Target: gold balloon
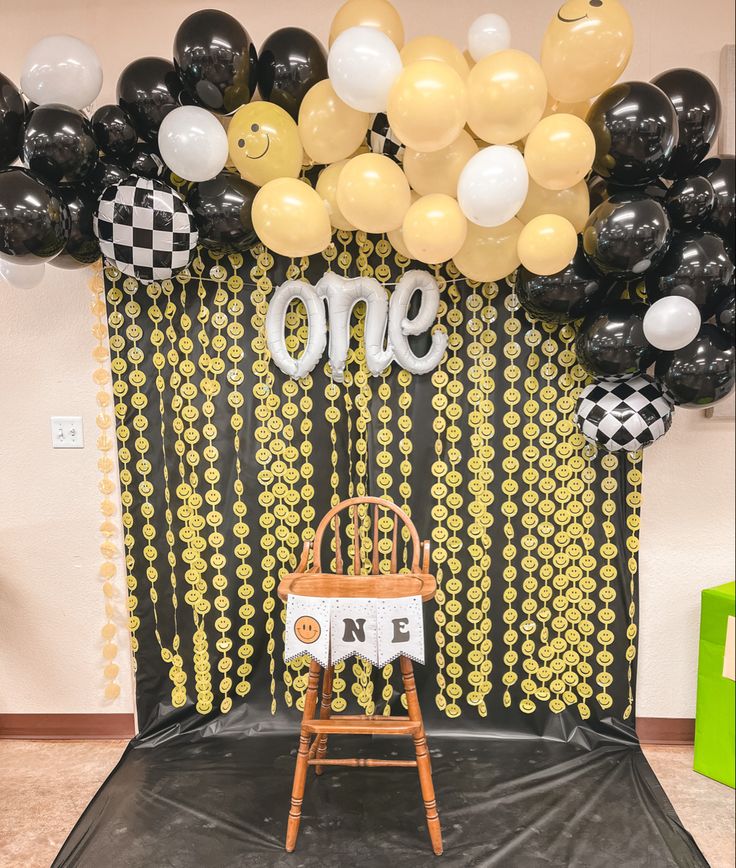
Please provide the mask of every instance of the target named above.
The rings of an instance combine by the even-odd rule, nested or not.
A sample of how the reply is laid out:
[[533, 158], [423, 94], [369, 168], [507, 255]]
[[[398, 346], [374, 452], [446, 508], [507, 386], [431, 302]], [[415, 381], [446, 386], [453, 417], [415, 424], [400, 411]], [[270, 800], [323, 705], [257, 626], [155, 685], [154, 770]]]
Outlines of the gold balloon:
[[[402, 227], [387, 232], [387, 238], [393, 248], [403, 256], [408, 259], [412, 258], [411, 254], [408, 250], [404, 241]], [[411, 192], [411, 203], [412, 205], [421, 197], [413, 190]]]
[[326, 206], [319, 194], [305, 182], [290, 178], [279, 178], [264, 185], [255, 196], [252, 208], [252, 220], [254, 228], [261, 242], [272, 251], [285, 256], [296, 258], [313, 255], [325, 249], [331, 243], [331, 226]]
[[461, 249], [467, 234], [467, 221], [455, 199], [442, 193], [423, 196], [410, 206], [403, 221], [402, 232], [403, 241], [412, 258], [427, 264], [437, 264], [450, 260]]
[[339, 209], [346, 219], [357, 228], [367, 233], [382, 233], [397, 229], [402, 223], [411, 201], [409, 184], [401, 168], [392, 160], [384, 155], [368, 153], [349, 159], [339, 174], [336, 196]]
[[404, 145], [423, 152], [437, 151], [452, 143], [459, 135], [465, 125], [467, 114], [467, 91], [463, 79], [449, 64], [433, 60], [420, 60], [405, 66], [389, 91], [387, 115], [390, 128]]
[[550, 190], [540, 186], [531, 178], [525, 203], [516, 216], [525, 224], [529, 222], [534, 218], [546, 214], [556, 214], [570, 221], [577, 233], [582, 232], [590, 213], [590, 200], [588, 188], [586, 182], [582, 180], [572, 187], [561, 190]]
[[327, 209], [331, 225], [338, 230], [354, 230], [355, 226], [348, 221], [341, 212], [337, 203], [337, 182], [342, 169], [348, 161], [344, 160], [328, 166], [320, 172], [315, 188], [323, 200]]
[[571, 114], [553, 114], [540, 121], [528, 135], [524, 149], [524, 157], [530, 177], [540, 185], [552, 190], [562, 190], [573, 186], [583, 179], [591, 169], [596, 150], [595, 137], [586, 122]]
[[388, 0], [348, 0], [339, 9], [332, 22], [329, 37], [330, 47], [340, 33], [349, 28], [359, 26], [366, 26], [378, 28], [392, 40], [399, 50], [404, 42], [404, 29], [400, 15]]
[[468, 222], [466, 240], [459, 252], [453, 257], [453, 261], [460, 272], [468, 278], [475, 281], [487, 282], [499, 280], [508, 276], [518, 267], [519, 261], [517, 249], [518, 240], [524, 225], [516, 218], [497, 227], [487, 228]]
[[404, 170], [411, 187], [421, 195], [441, 193], [456, 197], [458, 179], [462, 170], [470, 158], [476, 154], [479, 149], [472, 136], [463, 129], [457, 138], [446, 147], [429, 153], [406, 148], [403, 163]]
[[285, 110], [269, 102], [254, 102], [242, 106], [231, 119], [227, 132], [230, 158], [243, 178], [259, 186], [280, 177], [298, 178], [302, 166], [303, 153], [297, 125]]
[[473, 67], [468, 77], [468, 123], [473, 132], [484, 141], [493, 144], [511, 144], [520, 140], [529, 133], [542, 117], [546, 106], [547, 90], [544, 73], [539, 65], [529, 54], [513, 49], [496, 52], [484, 58]]
[[305, 151], [315, 164], [328, 164], [348, 158], [359, 148], [364, 141], [370, 120], [370, 115], [347, 106], [336, 94], [329, 80], [325, 79], [314, 85], [306, 94], [300, 107], [298, 119], [298, 131]]
[[561, 102], [557, 100], [550, 94], [548, 94], [544, 117], [548, 116], [552, 114], [571, 114], [585, 120], [591, 104], [590, 100], [583, 100], [575, 102]]
[[401, 59], [404, 66], [420, 60], [433, 60], [449, 64], [464, 80], [468, 76], [470, 67], [462, 52], [450, 41], [441, 37], [433, 36], [421, 36], [409, 41], [400, 52]]
[[567, 266], [574, 257], [577, 247], [577, 234], [572, 224], [566, 219], [555, 214], [547, 214], [533, 218], [523, 229], [518, 239], [518, 254], [521, 264], [530, 272], [540, 275], [548, 275], [555, 274]]
[[555, 99], [565, 102], [576, 102], [589, 99], [603, 91], [616, 81], [628, 63], [633, 45], [633, 26], [626, 9], [616, 0], [610, 0], [594, 5], [587, 0], [569, 0], [563, 4], [545, 32], [541, 56], [541, 64], [547, 79], [549, 92]]

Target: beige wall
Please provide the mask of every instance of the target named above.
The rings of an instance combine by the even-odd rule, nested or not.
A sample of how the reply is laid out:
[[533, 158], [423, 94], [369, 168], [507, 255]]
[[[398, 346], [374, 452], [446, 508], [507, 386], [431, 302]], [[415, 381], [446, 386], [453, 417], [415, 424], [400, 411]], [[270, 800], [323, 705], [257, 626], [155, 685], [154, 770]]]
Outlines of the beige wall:
[[[103, 598], [97, 577], [99, 508], [96, 460], [91, 322], [87, 273], [50, 270], [42, 288], [24, 294], [0, 285], [0, 468], [0, 713], [131, 711], [130, 667], [122, 666], [120, 699], [111, 704], [102, 699], [100, 627], [103, 623]], [[671, 434], [647, 453], [642, 524], [639, 713], [648, 716], [689, 716], [693, 714], [700, 588], [734, 578], [733, 421], [707, 421], [700, 412], [679, 410]], [[64, 0], [3, 1], [0, 69], [17, 82], [24, 53], [42, 35], [70, 32], [94, 44], [103, 62], [106, 80], [99, 103], [113, 99], [117, 75], [131, 59], [148, 54], [169, 55], [176, 25], [190, 12], [208, 5], [200, 0]], [[627, 77], [647, 79], [670, 66], [690, 65], [717, 79], [719, 47], [734, 40], [733, 8], [729, 0], [703, 0], [697, 3], [667, 0], [628, 0], [637, 39]], [[515, 47], [538, 54], [544, 28], [558, 0], [457, 0], [396, 0], [409, 37], [426, 33], [442, 34], [464, 48], [466, 28], [475, 16], [490, 9], [508, 17]], [[324, 39], [337, 2], [312, 0], [258, 4], [220, 0], [216, 5], [240, 18], [258, 45], [273, 29], [290, 24], [305, 27]], [[52, 415], [84, 415], [87, 448], [80, 451], [51, 450], [48, 418]], [[122, 647], [119, 662], [128, 660]]]

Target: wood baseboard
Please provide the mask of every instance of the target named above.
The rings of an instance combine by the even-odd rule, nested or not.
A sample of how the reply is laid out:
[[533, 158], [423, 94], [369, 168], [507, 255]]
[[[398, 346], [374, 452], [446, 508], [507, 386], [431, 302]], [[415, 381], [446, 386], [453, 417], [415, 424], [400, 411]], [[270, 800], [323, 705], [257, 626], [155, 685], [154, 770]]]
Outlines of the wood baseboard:
[[79, 714], [0, 714], [0, 738], [35, 739], [130, 739], [135, 733], [134, 714], [108, 713], [81, 713]]
[[640, 742], [648, 744], [675, 745], [690, 745], [694, 744], [695, 722], [694, 718], [661, 718], [639, 717], [636, 722], [636, 731]]

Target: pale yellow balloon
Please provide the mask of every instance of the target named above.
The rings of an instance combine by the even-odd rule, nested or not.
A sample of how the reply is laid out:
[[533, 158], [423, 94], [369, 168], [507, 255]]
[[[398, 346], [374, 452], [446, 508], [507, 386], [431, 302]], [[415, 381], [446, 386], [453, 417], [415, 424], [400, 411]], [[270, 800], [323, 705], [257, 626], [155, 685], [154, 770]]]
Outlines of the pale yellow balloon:
[[574, 257], [577, 247], [577, 234], [572, 224], [566, 219], [555, 214], [546, 214], [534, 218], [524, 226], [518, 240], [518, 254], [521, 264], [529, 271], [538, 275], [548, 275], [555, 274], [565, 268]]
[[541, 64], [547, 79], [548, 90], [555, 99], [565, 102], [576, 102], [588, 99], [600, 93], [616, 81], [628, 63], [633, 45], [633, 24], [624, 6], [616, 0], [604, 0], [596, 6], [585, 0], [568, 0], [560, 8], [546, 29], [542, 47]]
[[572, 187], [561, 190], [550, 190], [540, 186], [534, 180], [530, 179], [526, 201], [516, 216], [525, 224], [534, 218], [546, 214], [556, 214], [569, 220], [578, 233], [582, 232], [588, 219], [590, 211], [590, 198], [587, 183], [583, 180]]
[[467, 48], [462, 53], [465, 60], [468, 66], [469, 71], [475, 65], [475, 61]]
[[330, 47], [340, 33], [349, 28], [359, 26], [375, 27], [383, 32], [393, 41], [397, 48], [401, 49], [404, 43], [404, 30], [402, 21], [398, 12], [388, 0], [348, 0], [339, 9], [332, 22], [329, 37]]
[[449, 64], [465, 80], [470, 72], [470, 67], [462, 52], [449, 40], [436, 36], [420, 36], [409, 41], [400, 52], [401, 59], [404, 66], [420, 60], [433, 60]]
[[365, 138], [370, 119], [370, 115], [347, 106], [336, 94], [329, 80], [325, 79], [314, 85], [306, 94], [300, 107], [298, 119], [298, 130], [304, 150], [316, 164], [328, 164], [348, 158], [358, 149]]
[[396, 136], [405, 146], [419, 151], [430, 152], [446, 147], [456, 139], [465, 125], [468, 110], [467, 89], [461, 76], [447, 63], [431, 60], [421, 60], [404, 67], [389, 92], [387, 114], [389, 125]]
[[437, 193], [420, 197], [408, 210], [402, 225], [402, 234], [404, 243], [412, 258], [427, 264], [438, 264], [452, 259], [462, 246], [465, 241], [467, 233], [467, 221], [455, 199], [443, 193]]
[[298, 179], [280, 178], [266, 183], [255, 196], [252, 208], [252, 220], [255, 231], [263, 244], [275, 253], [294, 258], [312, 255], [322, 251], [330, 244], [332, 231], [328, 212], [324, 202], [318, 193], [306, 183]]
[[315, 189], [323, 200], [327, 209], [331, 225], [338, 230], [354, 230], [355, 226], [348, 221], [341, 212], [337, 203], [337, 182], [342, 169], [348, 161], [345, 160], [332, 164], [323, 169], [318, 178]]
[[298, 178], [303, 162], [303, 151], [296, 123], [284, 109], [272, 103], [260, 101], [247, 104], [238, 109], [229, 124], [227, 133], [230, 157], [243, 178], [258, 186], [280, 177]]
[[517, 248], [523, 225], [516, 217], [498, 227], [488, 228], [468, 222], [466, 240], [459, 252], [453, 257], [453, 261], [460, 272], [471, 280], [485, 282], [496, 281], [511, 275], [520, 263]]
[[591, 104], [590, 100], [583, 100], [575, 102], [561, 102], [557, 100], [550, 94], [548, 94], [544, 116], [561, 113], [574, 115], [585, 120]]
[[382, 233], [397, 229], [402, 223], [411, 201], [409, 184], [401, 168], [393, 160], [383, 155], [368, 152], [348, 160], [339, 175], [336, 194], [338, 206], [345, 219], [359, 229], [368, 233]]
[[584, 178], [591, 169], [596, 151], [595, 139], [591, 130], [585, 121], [571, 114], [553, 114], [541, 120], [528, 135], [524, 149], [524, 157], [530, 177], [540, 185], [552, 190], [560, 190], [572, 187]]
[[[386, 234], [388, 240], [394, 249], [407, 259], [412, 259], [411, 255], [404, 241], [402, 228], [403, 224], [402, 222], [402, 226], [390, 231]], [[413, 190], [411, 192], [411, 204], [413, 204], [421, 197]]]
[[475, 64], [468, 77], [468, 123], [473, 132], [486, 142], [493, 144], [511, 144], [520, 140], [529, 133], [542, 117], [546, 106], [547, 90], [544, 73], [539, 65], [529, 54], [512, 49], [495, 52]]
[[451, 196], [456, 196], [458, 179], [462, 170], [470, 158], [478, 152], [479, 148], [472, 136], [465, 130], [461, 130], [459, 136], [446, 147], [434, 152], [424, 152], [406, 147], [403, 163], [404, 170], [411, 187], [421, 195], [436, 193], [444, 193]]

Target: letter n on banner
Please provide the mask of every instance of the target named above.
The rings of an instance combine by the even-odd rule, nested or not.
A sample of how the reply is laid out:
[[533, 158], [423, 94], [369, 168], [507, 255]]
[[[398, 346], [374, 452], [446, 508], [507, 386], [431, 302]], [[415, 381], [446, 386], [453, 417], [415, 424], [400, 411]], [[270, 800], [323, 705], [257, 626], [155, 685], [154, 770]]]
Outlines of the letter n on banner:
[[338, 662], [356, 653], [373, 664], [378, 665], [377, 647], [376, 600], [368, 598], [340, 598], [332, 601], [331, 616], [331, 637], [332, 641], [331, 654], [332, 663]]

